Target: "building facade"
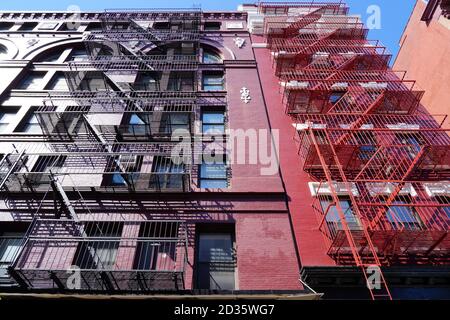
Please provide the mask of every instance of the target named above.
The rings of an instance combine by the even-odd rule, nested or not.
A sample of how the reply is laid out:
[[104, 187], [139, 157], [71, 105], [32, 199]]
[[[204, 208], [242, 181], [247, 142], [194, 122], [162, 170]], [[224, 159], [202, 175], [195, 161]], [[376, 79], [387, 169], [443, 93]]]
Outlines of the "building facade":
[[271, 3], [241, 6], [234, 12], [203, 12], [199, 10], [109, 10], [102, 12], [1, 12], [0, 17], [0, 45], [1, 143], [0, 183], [2, 202], [0, 214], [0, 290], [17, 292], [215, 294], [282, 294], [300, 298], [316, 297], [310, 287], [328, 297], [373, 299], [449, 297], [449, 201], [450, 139], [445, 130], [419, 103], [423, 93], [401, 73], [389, 69], [390, 56], [378, 41], [367, 40], [367, 31], [358, 17], [349, 15], [347, 6], [342, 3]]
[[[437, 0], [429, 1], [418, 0], [400, 41], [401, 48], [394, 64], [394, 69], [407, 70], [407, 79], [415, 79], [420, 87], [425, 91], [422, 102], [427, 109], [432, 113], [438, 115], [447, 115], [450, 109], [446, 103], [450, 97], [449, 89], [450, 71], [445, 67], [450, 60], [448, 53], [450, 49], [450, 2]], [[445, 128], [450, 128], [450, 121], [448, 117], [444, 123]], [[436, 118], [438, 121], [441, 116]]]

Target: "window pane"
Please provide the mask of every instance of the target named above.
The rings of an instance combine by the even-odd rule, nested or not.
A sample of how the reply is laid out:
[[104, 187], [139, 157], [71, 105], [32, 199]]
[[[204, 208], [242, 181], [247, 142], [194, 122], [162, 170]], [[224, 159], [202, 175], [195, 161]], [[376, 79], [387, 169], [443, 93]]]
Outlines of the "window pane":
[[418, 223], [418, 221], [411, 207], [403, 206], [394, 206], [397, 204], [405, 204], [405, 202], [401, 201], [394, 201], [387, 214], [387, 217], [389, 221], [394, 223], [396, 221], [402, 223]]
[[0, 132], [4, 132], [9, 125], [14, 119], [17, 113], [18, 112], [3, 112], [5, 113], [0, 113]]
[[203, 133], [210, 134], [221, 134], [225, 132], [225, 128], [224, 125], [203, 125]]
[[202, 116], [202, 120], [203, 124], [215, 124], [224, 123], [224, 113], [222, 112], [203, 112]]
[[197, 266], [198, 282], [198, 287], [206, 289], [212, 289], [233, 290], [235, 286], [235, 263], [233, 253], [233, 244], [231, 234], [200, 234], [199, 237], [198, 258], [199, 262]]
[[228, 188], [228, 185], [227, 180], [219, 179], [209, 179], [207, 180], [200, 180], [200, 188], [207, 189], [223, 189]]
[[221, 57], [218, 55], [212, 52], [206, 51], [204, 51], [203, 56], [203, 63], [220, 63], [221, 61]]
[[226, 179], [227, 175], [226, 174], [226, 165], [224, 164], [202, 164], [201, 167], [201, 178], [218, 179]]
[[203, 90], [210, 91], [220, 91], [224, 89], [223, 82], [223, 75], [218, 75], [214, 74], [214, 75], [209, 74], [205, 74], [203, 77]]

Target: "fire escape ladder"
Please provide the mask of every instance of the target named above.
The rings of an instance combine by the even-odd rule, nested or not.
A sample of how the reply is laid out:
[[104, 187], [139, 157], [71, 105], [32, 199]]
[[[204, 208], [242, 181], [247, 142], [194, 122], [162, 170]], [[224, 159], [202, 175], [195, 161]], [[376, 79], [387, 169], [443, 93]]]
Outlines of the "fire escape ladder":
[[326, 7], [322, 7], [315, 10], [302, 17], [298, 20], [292, 23], [287, 27], [285, 28], [284, 32], [284, 36], [291, 37], [298, 35], [299, 30], [319, 20], [322, 16], [322, 11], [327, 8]]
[[[88, 118], [84, 114], [83, 116], [85, 121], [87, 125], [94, 135], [94, 136], [102, 145], [105, 151], [110, 154], [113, 159], [114, 163], [116, 167], [119, 171], [122, 177], [127, 184], [130, 189], [133, 189], [133, 184], [130, 180], [128, 176], [127, 171], [123, 166], [120, 161], [113, 153], [113, 148], [109, 142], [103, 137], [102, 133], [99, 132], [95, 126], [90, 123]], [[115, 133], [109, 133], [111, 134], [115, 136]]]
[[[334, 202], [348, 242], [351, 250], [354, 261], [361, 269], [372, 299], [393, 300], [381, 269], [381, 264], [376, 250], [373, 244], [369, 233], [365, 224], [365, 219], [360, 212], [355, 198], [352, 192], [351, 185], [347, 179], [341, 164], [331, 141], [328, 131], [325, 129], [323, 130], [327, 143], [330, 147], [332, 158], [341, 176], [342, 181], [345, 185], [349, 197], [356, 215], [360, 219], [364, 239], [368, 252], [364, 257], [358, 248], [360, 247], [354, 237], [352, 231], [349, 227], [345, 217], [345, 215], [335, 188], [330, 170], [322, 154], [316, 139], [313, 128], [310, 126], [308, 130], [314, 145], [328, 182], [332, 197]], [[376, 281], [371, 283], [371, 278], [375, 272], [378, 276]]]
[[383, 218], [390, 207], [402, 190], [406, 183], [406, 181], [416, 166], [422, 159], [427, 152], [428, 147], [422, 147], [421, 149], [415, 158], [411, 163], [401, 179], [401, 182], [395, 184], [395, 188], [386, 201], [384, 206], [378, 210], [371, 222], [369, 224], [370, 229], [374, 229], [380, 221]]
[[[66, 210], [67, 208], [70, 218], [74, 221], [74, 225], [79, 235], [84, 239], [89, 239], [89, 235], [88, 235], [77, 214], [73, 205], [63, 187], [57, 177], [57, 176], [50, 172], [51, 187], [63, 205]], [[103, 262], [101, 258], [93, 247], [87, 245], [87, 250], [89, 254], [96, 263], [100, 264], [100, 268], [103, 268]], [[79, 201], [84, 203], [84, 199], [74, 183], [74, 190], [80, 197]], [[94, 222], [95, 227], [97, 228], [100, 233], [102, 233], [101, 229], [97, 222]], [[39, 221], [39, 219], [36, 220]]]

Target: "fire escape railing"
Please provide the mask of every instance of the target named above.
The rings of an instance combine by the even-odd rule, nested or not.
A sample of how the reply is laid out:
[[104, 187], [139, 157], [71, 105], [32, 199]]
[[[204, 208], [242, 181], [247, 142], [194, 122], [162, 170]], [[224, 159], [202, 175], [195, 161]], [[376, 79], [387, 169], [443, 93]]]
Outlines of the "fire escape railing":
[[10, 268], [10, 272], [17, 281], [36, 289], [58, 288], [62, 290], [122, 292], [142, 292], [166, 290], [179, 290], [184, 288], [184, 275], [187, 259], [187, 237], [185, 221], [176, 220], [158, 220], [146, 221], [128, 220], [102, 221], [54, 219], [37, 219], [33, 224], [14, 263]]
[[[368, 266], [382, 267], [394, 261], [407, 263], [413, 254], [417, 260], [432, 256], [441, 263], [447, 263], [450, 243], [447, 237], [449, 226], [449, 197], [445, 187], [450, 179], [450, 139], [447, 131], [430, 115], [425, 112], [420, 102], [423, 92], [411, 81], [405, 80], [404, 73], [395, 72], [388, 67], [391, 56], [380, 43], [366, 40], [367, 31], [357, 18], [347, 16], [345, 12], [326, 14], [328, 4], [311, 4], [312, 8], [299, 10], [296, 4], [260, 4], [259, 12], [264, 13], [264, 32], [272, 57], [275, 74], [279, 77], [280, 88], [287, 114], [292, 118], [304, 170], [314, 177], [310, 187], [315, 193], [313, 208], [317, 211], [319, 225], [327, 240], [330, 255], [338, 264], [360, 266], [366, 279]], [[382, 275], [379, 289], [368, 286], [372, 298], [392, 298]], [[436, 184], [434, 193], [430, 191], [430, 185]], [[346, 7], [341, 3], [337, 3], [337, 7]]]

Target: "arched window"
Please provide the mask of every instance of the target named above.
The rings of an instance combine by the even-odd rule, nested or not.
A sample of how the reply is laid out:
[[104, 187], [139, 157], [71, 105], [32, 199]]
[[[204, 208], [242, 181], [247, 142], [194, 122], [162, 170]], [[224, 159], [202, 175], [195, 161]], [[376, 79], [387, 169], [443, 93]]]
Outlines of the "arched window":
[[202, 62], [205, 63], [222, 63], [222, 58], [219, 52], [218, 52], [210, 47], [204, 47], [203, 49]]
[[5, 58], [8, 54], [8, 50], [7, 47], [1, 44], [0, 45], [0, 60]]

